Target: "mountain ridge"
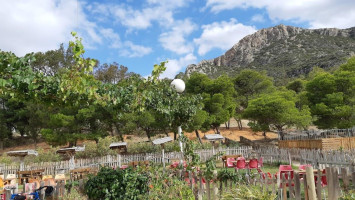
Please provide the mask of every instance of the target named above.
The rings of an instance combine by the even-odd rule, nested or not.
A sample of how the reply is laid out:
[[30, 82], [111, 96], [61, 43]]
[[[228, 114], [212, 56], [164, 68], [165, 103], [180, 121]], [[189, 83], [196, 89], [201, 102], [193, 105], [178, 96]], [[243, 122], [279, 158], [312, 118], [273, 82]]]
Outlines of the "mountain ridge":
[[197, 64], [192, 64], [187, 67], [185, 73], [188, 76], [194, 72], [198, 72], [206, 74], [213, 78], [225, 73], [231, 75], [235, 74], [242, 69], [247, 69], [266, 70], [270, 76], [279, 79], [297, 77], [303, 74], [307, 74], [314, 66], [318, 66], [322, 68], [327, 69], [341, 64], [348, 58], [355, 55], [355, 27], [344, 29], [331, 28], [311, 29], [289, 26], [281, 25], [263, 29], [244, 37], [223, 55], [213, 59], [207, 60], [203, 60]]

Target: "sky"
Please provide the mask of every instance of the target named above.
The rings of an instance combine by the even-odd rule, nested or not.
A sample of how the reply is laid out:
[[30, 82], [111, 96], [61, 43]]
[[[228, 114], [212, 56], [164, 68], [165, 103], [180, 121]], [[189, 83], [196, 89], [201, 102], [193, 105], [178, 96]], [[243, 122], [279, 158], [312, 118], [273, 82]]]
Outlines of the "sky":
[[83, 0], [0, 0], [0, 50], [13, 52], [18, 56], [23, 56], [27, 53], [57, 49], [61, 43], [68, 44], [69, 40], [73, 40], [70, 32], [75, 31], [82, 37], [86, 52], [84, 56], [97, 59], [102, 63], [111, 63], [116, 62], [127, 67], [131, 71], [146, 76], [150, 75], [153, 65], [168, 60], [167, 69], [162, 76], [172, 78], [181, 71], [184, 72], [187, 65], [214, 58], [223, 54], [242, 38], [259, 30], [281, 24], [307, 28], [349, 28], [355, 26], [355, 0], [204, 0], [103, 0], [99, 1]]

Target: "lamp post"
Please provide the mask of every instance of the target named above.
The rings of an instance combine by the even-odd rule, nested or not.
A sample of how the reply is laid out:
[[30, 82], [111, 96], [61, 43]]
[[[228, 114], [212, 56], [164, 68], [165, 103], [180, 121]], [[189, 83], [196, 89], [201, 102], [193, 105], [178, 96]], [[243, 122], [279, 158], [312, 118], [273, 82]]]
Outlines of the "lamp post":
[[[182, 93], [185, 89], [185, 84], [183, 80], [179, 79], [174, 79], [171, 83], [171, 87], [173, 87], [178, 93]], [[182, 129], [180, 124], [178, 127], [178, 134], [180, 138], [182, 135]], [[183, 145], [181, 140], [180, 139], [179, 146], [180, 144], [180, 149], [183, 156]], [[181, 157], [180, 162], [180, 164], [183, 165], [183, 161]]]

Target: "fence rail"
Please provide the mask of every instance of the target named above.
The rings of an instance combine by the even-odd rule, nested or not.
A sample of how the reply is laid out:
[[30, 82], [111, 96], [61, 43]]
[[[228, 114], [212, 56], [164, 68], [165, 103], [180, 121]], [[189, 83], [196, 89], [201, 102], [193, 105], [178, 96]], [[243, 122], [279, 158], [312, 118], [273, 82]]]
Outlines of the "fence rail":
[[298, 132], [292, 133], [292, 135], [286, 135], [282, 138], [279, 139], [282, 140], [300, 140], [319, 139], [325, 138], [344, 137], [355, 137], [355, 127], [354, 127], [350, 129], [338, 129], [318, 130], [309, 130]]
[[[99, 157], [92, 158], [88, 159], [75, 159], [75, 168], [92, 167], [100, 166], [115, 167], [113, 168], [119, 167], [124, 164], [127, 164], [133, 161], [148, 161], [156, 163], [162, 163], [163, 160], [162, 153], [142, 153], [144, 154], [122, 155], [110, 155]], [[44, 175], [53, 175], [65, 173], [69, 172], [71, 168], [70, 161], [61, 161], [59, 162], [51, 162], [35, 163], [24, 165], [24, 170], [33, 170], [44, 169]], [[210, 149], [204, 150], [204, 149], [194, 151], [200, 156], [202, 163], [209, 159], [215, 154], [219, 153], [223, 153], [225, 155], [241, 155], [246, 157], [252, 152], [252, 147], [248, 146], [241, 146], [243, 147], [231, 148], [219, 148], [214, 150]], [[0, 165], [0, 173], [4, 173], [5, 178], [7, 174], [16, 174], [16, 172], [20, 171], [20, 165], [6, 165], [2, 164], [4, 165]], [[165, 161], [176, 160], [182, 159], [182, 154], [179, 152], [169, 152], [164, 154]], [[219, 157], [216, 159], [220, 159], [220, 155]]]
[[287, 163], [292, 162], [297, 162], [300, 164], [310, 164], [316, 169], [328, 167], [335, 167], [339, 169], [343, 167], [350, 169], [355, 166], [355, 150], [344, 151], [336, 150], [320, 150], [298, 149], [288, 149], [266, 148], [260, 148], [258, 149], [254, 149], [255, 153], [263, 158], [264, 162], [274, 163], [275, 162], [283, 162]]

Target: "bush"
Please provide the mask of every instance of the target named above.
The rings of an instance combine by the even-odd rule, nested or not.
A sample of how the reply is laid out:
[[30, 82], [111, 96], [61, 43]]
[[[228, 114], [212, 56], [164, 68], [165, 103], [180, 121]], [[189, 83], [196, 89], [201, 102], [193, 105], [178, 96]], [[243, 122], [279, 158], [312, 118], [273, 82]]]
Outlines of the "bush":
[[33, 163], [50, 162], [57, 162], [62, 160], [61, 156], [55, 152], [59, 149], [57, 148], [52, 148], [44, 150], [43, 148], [39, 148], [35, 150], [38, 152], [38, 156], [27, 156], [25, 159], [25, 163]]
[[5, 164], [8, 165], [12, 163], [14, 161], [10, 158], [12, 157], [10, 157], [5, 154], [6, 155], [0, 156], [0, 162], [1, 164]]
[[151, 177], [149, 185], [149, 194], [147, 194], [144, 198], [144, 199], [155, 200], [173, 200], [177, 199], [188, 200], [194, 200], [195, 198], [194, 194], [190, 187], [186, 182], [181, 180], [174, 176], [168, 175], [172, 173], [163, 173], [162, 168], [156, 168], [152, 167], [154, 168], [150, 168], [151, 172]]
[[104, 156], [109, 155], [115, 155], [116, 153], [115, 151], [110, 149], [109, 146], [112, 143], [117, 141], [117, 138], [113, 137], [107, 137], [103, 138], [100, 138], [97, 144], [96, 143], [92, 141], [88, 141], [84, 142], [85, 147], [85, 151], [79, 152], [76, 153], [76, 158], [88, 158]]
[[225, 193], [224, 193], [221, 199], [224, 200], [244, 199], [245, 200], [275, 200], [277, 197], [277, 195], [266, 191], [262, 191], [259, 187], [255, 186], [247, 185], [240, 185], [232, 190]]
[[85, 185], [85, 193], [88, 195], [89, 199], [96, 200], [102, 200], [131, 199], [139, 199], [148, 192], [148, 182], [149, 178], [148, 174], [144, 173], [138, 169], [133, 170], [132, 168], [128, 168], [124, 170], [114, 170], [110, 168], [101, 168], [97, 175], [98, 176], [91, 176]]

